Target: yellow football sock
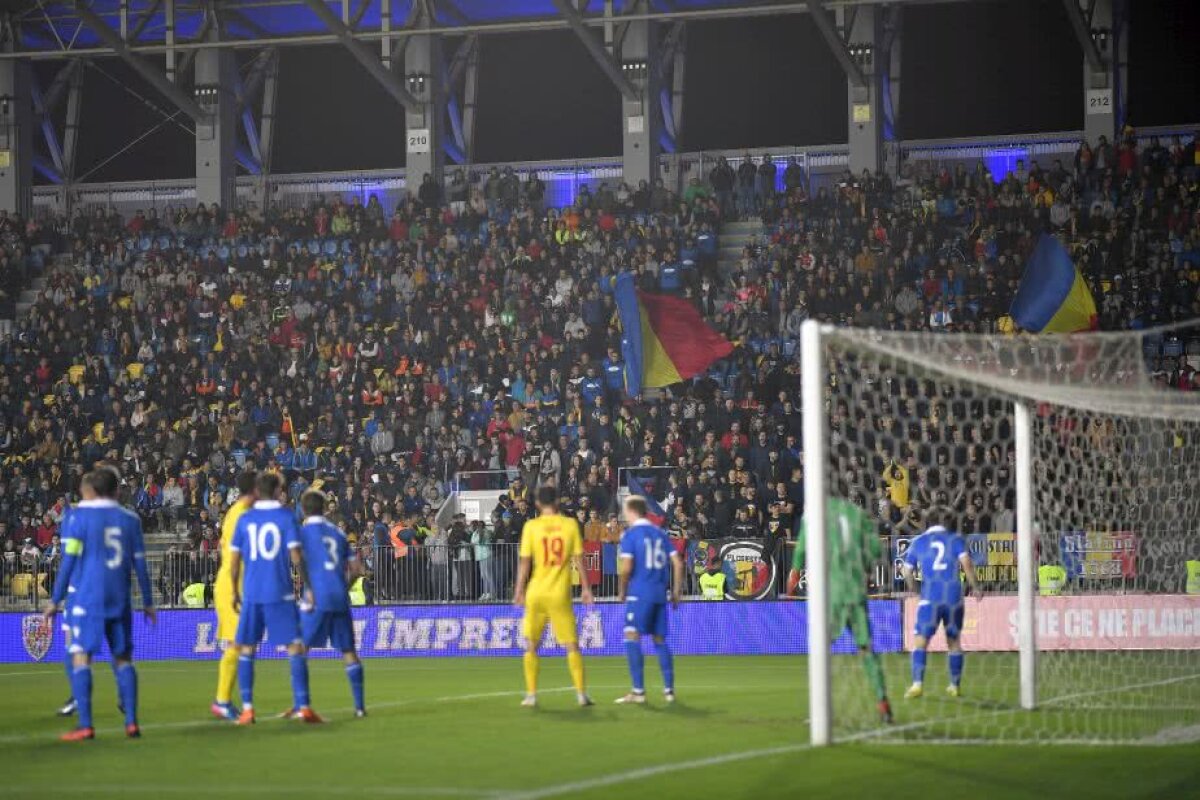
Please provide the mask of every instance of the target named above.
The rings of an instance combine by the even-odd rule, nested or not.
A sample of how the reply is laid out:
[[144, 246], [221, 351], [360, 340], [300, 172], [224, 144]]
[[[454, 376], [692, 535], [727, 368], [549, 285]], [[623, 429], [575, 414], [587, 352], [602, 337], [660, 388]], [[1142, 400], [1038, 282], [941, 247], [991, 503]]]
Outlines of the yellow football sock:
[[585, 690], [585, 675], [583, 658], [581, 652], [577, 651], [569, 651], [567, 654], [567, 663], [575, 689], [582, 694]]
[[532, 651], [526, 651], [523, 658], [523, 666], [527, 693], [532, 695], [536, 693], [540, 663], [539, 657], [537, 653]]
[[237, 647], [231, 646], [224, 650], [219, 662], [216, 698], [217, 703], [226, 704], [230, 702], [236, 678], [239, 652]]

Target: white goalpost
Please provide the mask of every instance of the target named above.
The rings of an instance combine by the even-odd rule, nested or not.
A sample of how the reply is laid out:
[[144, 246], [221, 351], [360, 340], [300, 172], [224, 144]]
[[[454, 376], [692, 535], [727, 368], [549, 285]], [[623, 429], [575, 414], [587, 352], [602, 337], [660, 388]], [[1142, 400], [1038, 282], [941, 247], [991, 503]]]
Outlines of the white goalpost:
[[[1038, 336], [968, 335], [843, 329], [808, 321], [801, 334], [810, 736], [815, 746], [868, 737], [966, 741], [1047, 741], [1085, 743], [1148, 743], [1200, 739], [1200, 580], [1193, 575], [1200, 560], [1200, 398], [1155, 384], [1146, 365], [1143, 344], [1164, 331]], [[966, 654], [962, 695], [901, 700], [910, 678], [909, 658], [917, 600], [904, 594], [898, 565], [908, 544], [926, 528], [925, 516], [934, 510], [955, 520], [985, 593], [967, 600], [961, 643]], [[826, 503], [832, 498], [851, 502], [875, 522], [882, 559], [873, 567], [867, 613], [896, 719], [894, 726], [879, 726], [874, 701], [848, 633], [830, 629], [830, 574], [837, 574], [839, 556], [827, 547]], [[928, 671], [932, 681], [945, 674], [945, 639], [940, 632], [929, 643]]]

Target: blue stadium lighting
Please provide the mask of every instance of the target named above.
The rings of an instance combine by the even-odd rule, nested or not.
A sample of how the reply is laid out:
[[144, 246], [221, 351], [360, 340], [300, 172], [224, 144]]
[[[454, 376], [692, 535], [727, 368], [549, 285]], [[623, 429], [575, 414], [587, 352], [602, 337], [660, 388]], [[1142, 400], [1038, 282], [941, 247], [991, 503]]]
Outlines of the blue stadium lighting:
[[984, 160], [996, 183], [1003, 181], [1008, 175], [1017, 170], [1017, 161], [1024, 161], [1025, 165], [1029, 163], [1029, 148], [1012, 147], [1010, 148], [997, 148], [990, 151]]

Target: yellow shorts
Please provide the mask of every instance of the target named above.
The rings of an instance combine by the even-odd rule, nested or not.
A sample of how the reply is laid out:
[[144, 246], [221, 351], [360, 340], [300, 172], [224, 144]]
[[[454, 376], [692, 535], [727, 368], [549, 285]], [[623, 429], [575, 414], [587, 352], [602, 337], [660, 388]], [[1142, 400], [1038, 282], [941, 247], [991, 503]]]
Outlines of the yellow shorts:
[[526, 640], [532, 642], [540, 642], [546, 623], [550, 623], [556, 641], [561, 644], [572, 644], [577, 642], [576, 620], [570, 599], [556, 598], [540, 596], [530, 596], [526, 598], [524, 618], [522, 624], [522, 632]]
[[216, 641], [224, 647], [232, 645], [236, 639], [240, 614], [234, 610], [231, 597], [225, 592], [214, 587], [214, 605], [217, 615]]

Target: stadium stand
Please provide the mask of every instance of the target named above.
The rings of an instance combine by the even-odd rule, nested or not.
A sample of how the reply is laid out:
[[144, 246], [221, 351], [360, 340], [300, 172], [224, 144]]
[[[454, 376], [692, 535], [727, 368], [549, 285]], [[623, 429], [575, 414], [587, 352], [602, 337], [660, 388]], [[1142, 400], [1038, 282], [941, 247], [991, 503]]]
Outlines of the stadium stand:
[[[496, 170], [445, 199], [436, 185], [394, 208], [336, 198], [267, 213], [202, 208], [121, 217], [102, 208], [67, 219], [0, 219], [4, 303], [33, 287], [35, 302], [0, 343], [0, 552], [5, 602], [27, 605], [52, 581], [58, 552], [53, 530], [83, 471], [105, 458], [124, 468], [124, 498], [148, 524], [162, 603], [177, 603], [186, 586], [212, 582], [218, 525], [242, 465], [282, 470], [292, 498], [317, 485], [337, 497], [337, 516], [374, 572], [372, 592], [381, 599], [473, 599], [505, 596], [531, 487], [553, 480], [592, 541], [610, 541], [620, 468], [666, 466], [654, 488], [674, 535], [692, 544], [717, 531], [776, 541], [790, 537], [801, 512], [798, 330], [804, 319], [896, 329], [1012, 332], [1007, 307], [1039, 231], [1062, 233], [1093, 290], [1106, 329], [1141, 328], [1200, 316], [1197, 155], [1194, 144], [1138, 144], [1132, 133], [1117, 146], [1082, 144], [1073, 162], [1019, 164], [999, 181], [984, 167], [946, 169], [931, 161], [909, 162], [895, 181], [879, 175], [850, 175], [813, 191], [798, 164], [786, 165], [780, 185], [772, 163], [721, 164], [678, 197], [660, 185], [582, 190], [569, 207], [542, 209], [545, 187]], [[739, 348], [705, 377], [667, 392], [625, 397], [610, 279], [625, 269], [636, 273], [640, 289], [686, 296]], [[931, 418], [923, 437], [952, 445], [953, 458], [991, 462], [998, 478], [966, 499], [974, 530], [999, 531], [1012, 524], [1007, 452], [987, 450], [938, 425], [935, 399], [916, 383], [903, 389]], [[458, 477], [490, 470], [517, 477], [488, 524], [457, 519], [439, 526], [432, 516]], [[903, 527], [918, 498], [960, 489], [940, 486], [915, 462], [888, 465], [877, 486], [883, 517]], [[1150, 340], [1146, 359], [1160, 381], [1187, 390], [1200, 389], [1200, 339]], [[396, 569], [420, 547], [420, 574]]]

